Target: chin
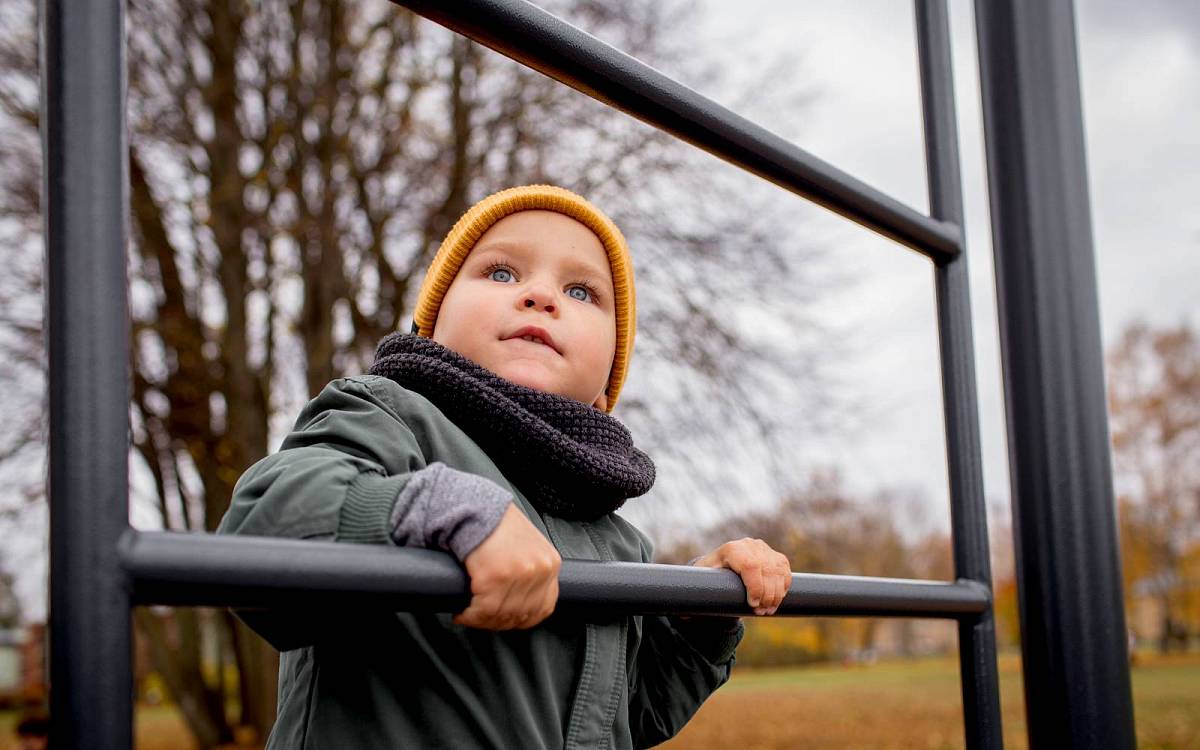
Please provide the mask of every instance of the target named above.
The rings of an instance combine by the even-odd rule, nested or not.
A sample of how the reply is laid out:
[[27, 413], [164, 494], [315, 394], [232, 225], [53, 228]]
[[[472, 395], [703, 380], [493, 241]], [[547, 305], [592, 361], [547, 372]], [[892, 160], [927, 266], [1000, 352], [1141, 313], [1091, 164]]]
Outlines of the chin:
[[539, 366], [527, 366], [520, 364], [508, 363], [496, 371], [500, 376], [514, 383], [539, 391], [555, 393], [559, 391], [552, 375]]

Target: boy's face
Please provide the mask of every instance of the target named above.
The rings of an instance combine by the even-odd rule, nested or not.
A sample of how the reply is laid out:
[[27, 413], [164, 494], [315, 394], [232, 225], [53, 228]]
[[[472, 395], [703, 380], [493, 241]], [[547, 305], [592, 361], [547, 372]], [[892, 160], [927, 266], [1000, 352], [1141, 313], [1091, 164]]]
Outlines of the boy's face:
[[[558, 213], [541, 209], [517, 212], [495, 223], [479, 239], [444, 296], [431, 338], [510, 381], [535, 389], [570, 397], [604, 410], [607, 405], [605, 390], [615, 353], [615, 308], [611, 269], [602, 242], [584, 224]], [[546, 343], [529, 342], [516, 335], [528, 326], [542, 329]]]

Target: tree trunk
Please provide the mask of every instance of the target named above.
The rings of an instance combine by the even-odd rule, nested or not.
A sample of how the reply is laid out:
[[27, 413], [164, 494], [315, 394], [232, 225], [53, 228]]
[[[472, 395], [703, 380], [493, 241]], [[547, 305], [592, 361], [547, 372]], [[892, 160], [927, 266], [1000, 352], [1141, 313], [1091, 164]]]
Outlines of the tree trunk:
[[276, 719], [277, 681], [279, 663], [278, 652], [233, 615], [227, 611], [225, 619], [232, 635], [238, 666], [239, 691], [242, 698], [241, 725], [253, 728], [257, 735], [256, 741], [264, 743]]
[[[134, 612], [135, 623], [146, 637], [157, 669], [190, 730], [202, 750], [208, 750], [233, 741], [233, 735], [219, 700], [219, 693], [214, 697], [207, 688], [199, 669], [199, 639], [193, 637], [181, 638], [178, 645], [171, 645], [165, 625], [150, 609], [136, 608]], [[179, 622], [178, 616], [188, 610], [177, 610], [174, 615], [181, 634], [192, 625]]]

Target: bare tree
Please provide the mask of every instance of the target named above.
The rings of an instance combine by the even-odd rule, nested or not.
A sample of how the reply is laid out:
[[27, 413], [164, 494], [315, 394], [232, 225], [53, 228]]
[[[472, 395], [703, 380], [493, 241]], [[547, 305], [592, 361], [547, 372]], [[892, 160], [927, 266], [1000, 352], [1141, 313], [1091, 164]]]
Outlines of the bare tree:
[[1200, 539], [1200, 338], [1189, 324], [1157, 330], [1143, 323], [1130, 324], [1108, 356], [1109, 405], [1116, 481], [1120, 502], [1127, 599], [1131, 599], [1133, 584], [1138, 583], [1160, 602], [1163, 635], [1169, 635], [1181, 629], [1195, 582], [1188, 586], [1185, 555]]
[[[420, 276], [450, 225], [472, 202], [503, 186], [547, 181], [580, 191], [610, 211], [632, 241], [639, 280], [638, 357], [648, 374], [630, 383], [619, 412], [656, 458], [675, 457], [708, 483], [728, 480], [728, 467], [702, 457], [730, 440], [758, 442], [775, 476], [787, 476], [782, 428], [794, 439], [828, 404], [817, 398], [820, 330], [808, 316], [819, 289], [804, 283], [816, 253], [784, 229], [789, 208], [770, 190], [715, 177], [713, 161], [664, 135], [449, 32], [382, 2], [131, 0], [128, 13], [131, 240], [129, 252], [133, 392], [131, 418], [136, 477], [144, 476], [164, 528], [210, 532], [220, 521], [238, 476], [269, 451], [303, 402], [335, 376], [365, 370], [382, 335], [406, 326]], [[0, 462], [40, 454], [44, 429], [41, 390], [40, 166], [34, 12], [29, 2], [6, 2], [0, 40], [0, 118], [7, 134], [0, 152], [0, 233], [20, 259], [0, 290], [7, 314], [0, 322], [1, 378], [21, 381], [34, 398], [4, 407], [16, 426], [0, 445]], [[230, 741], [235, 724], [267, 732], [274, 718], [276, 654], [235, 618], [222, 612], [180, 609], [169, 623], [139, 611], [136, 617], [161, 673], [203, 748]], [[687, 69], [689, 5], [641, 0], [626, 3], [560, 2], [550, 8], [650, 64]], [[203, 644], [210, 639], [237, 662], [237, 686], [202, 668]], [[786, 342], [752, 335], [745, 328], [748, 309], [795, 333]], [[230, 696], [237, 696], [242, 715], [226, 716]], [[37, 477], [28, 484], [30, 500], [41, 500]], [[695, 79], [721, 83], [694, 66]]]
[[5, 251], [5, 272], [0, 276], [0, 338], [0, 384], [7, 397], [0, 402], [0, 482], [5, 489], [0, 495], [0, 519], [11, 521], [41, 498], [42, 475], [28, 467], [39, 467], [43, 441], [42, 324], [41, 291], [40, 143], [37, 130], [36, 81], [27, 79], [36, 32], [32, 4], [23, 8], [7, 4], [0, 6], [0, 28], [6, 29], [0, 49], [0, 127], [4, 133], [0, 145], [0, 245]]

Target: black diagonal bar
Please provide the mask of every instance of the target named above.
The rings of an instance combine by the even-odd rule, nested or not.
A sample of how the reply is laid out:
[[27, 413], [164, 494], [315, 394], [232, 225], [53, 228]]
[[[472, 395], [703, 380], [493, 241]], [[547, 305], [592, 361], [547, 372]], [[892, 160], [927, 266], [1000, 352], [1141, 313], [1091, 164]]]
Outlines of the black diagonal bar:
[[[967, 259], [965, 252], [935, 265], [935, 280], [951, 508], [952, 534], [956, 577], [975, 581], [990, 589], [991, 583], [986, 509], [983, 488]], [[916, 0], [915, 11], [922, 94], [930, 212], [933, 217], [963, 227], [962, 191], [959, 163], [948, 14], [945, 0]], [[997, 750], [1003, 746], [993, 612], [990, 607], [977, 617], [958, 620], [960, 666], [966, 747]]]
[[132, 688], [129, 602], [116, 544], [127, 525], [128, 376], [128, 329], [125, 292], [126, 148], [124, 113], [125, 65], [122, 2], [46, 0], [41, 8], [45, 237], [49, 375], [50, 631], [51, 741], [52, 747], [129, 748], [132, 737]]
[[[247, 607], [335, 606], [416, 611], [457, 611], [467, 604], [469, 587], [465, 573], [449, 554], [431, 550], [282, 539], [128, 531], [121, 543], [121, 559], [132, 583], [135, 603]], [[619, 614], [751, 615], [739, 577], [730, 571], [667, 565], [565, 560], [560, 573], [559, 610], [584, 612], [590, 617]], [[852, 615], [952, 618], [977, 615], [991, 605], [988, 589], [973, 582], [946, 582], [805, 574], [796, 574], [779, 615]]]
[[975, 3], [1008, 426], [1026, 705], [1031, 748], [1133, 748], [1135, 744], [1129, 670], [1109, 452], [1095, 266], [1088, 195], [1074, 17], [1071, 3], [988, 0]]
[[950, 257], [961, 251], [961, 234], [957, 226], [926, 216], [841, 171], [661, 73], [524, 0], [392, 0], [436, 22], [677, 137], [935, 259]]

